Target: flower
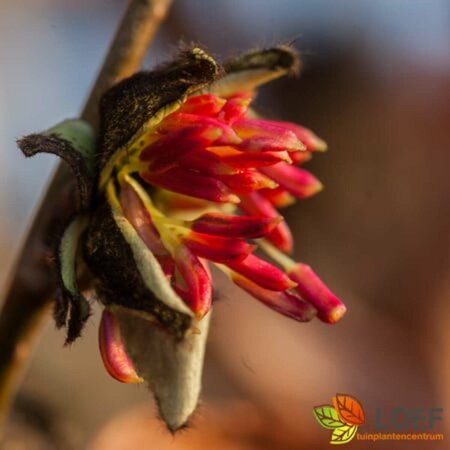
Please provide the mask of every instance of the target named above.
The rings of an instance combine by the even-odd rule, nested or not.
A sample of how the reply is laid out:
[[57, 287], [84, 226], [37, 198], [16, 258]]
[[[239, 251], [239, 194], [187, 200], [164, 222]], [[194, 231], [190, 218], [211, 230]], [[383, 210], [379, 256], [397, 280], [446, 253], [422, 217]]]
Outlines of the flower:
[[[258, 299], [275, 296], [274, 309], [284, 312], [279, 292], [291, 291], [297, 285], [285, 272], [252, 254], [257, 247], [246, 240], [265, 237], [281, 249], [290, 251], [292, 246], [289, 230], [270, 198], [270, 191], [278, 187], [278, 195], [290, 194], [302, 198], [312, 195], [322, 188], [320, 182], [307, 171], [294, 167], [290, 154], [308, 150], [299, 138], [313, 134], [292, 124], [252, 118], [249, 107], [254, 94], [250, 92], [240, 92], [224, 99], [211, 93], [192, 95], [174, 112], [165, 117], [136, 142], [132, 142], [123, 157], [115, 160], [114, 177], [108, 176], [104, 183], [111, 203], [118, 203], [140, 237], [156, 257], [172, 287], [200, 320], [209, 310], [212, 303], [212, 282], [207, 263], [214, 263], [227, 272], [237, 284], [250, 292]], [[294, 315], [300, 320], [309, 320], [315, 313], [315, 307], [305, 308], [303, 300], [288, 292], [289, 298], [298, 298], [298, 304], [304, 313]], [[317, 150], [319, 139], [314, 137], [308, 141], [310, 151]], [[192, 217], [193, 210], [199, 214], [192, 220], [181, 219], [187, 210]], [[249, 283], [256, 284], [264, 293], [247, 288]], [[152, 195], [147, 192], [149, 186], [158, 188]], [[228, 213], [216, 212], [228, 206]], [[246, 215], [236, 215], [238, 209]]]
[[[64, 233], [59, 252], [62, 293], [54, 314], [59, 325], [68, 325], [68, 341], [77, 337], [89, 314], [89, 308], [76, 283], [77, 246], [80, 241], [84, 260], [92, 275], [91, 286], [104, 307], [100, 328], [100, 350], [106, 369], [115, 378], [128, 384], [146, 380], [157, 397], [162, 415], [172, 430], [183, 425], [197, 404], [205, 342], [213, 300], [212, 266], [222, 270], [236, 285], [273, 310], [299, 321], [309, 321], [316, 316], [324, 322], [335, 323], [345, 314], [345, 306], [325, 285], [309, 266], [295, 261], [289, 256], [293, 249], [292, 235], [280, 212], [282, 208], [319, 192], [323, 186], [310, 172], [297, 166], [310, 159], [313, 153], [326, 150], [326, 144], [307, 128], [291, 123], [260, 118], [252, 108], [258, 85], [298, 69], [298, 57], [290, 47], [280, 47], [250, 52], [224, 65], [224, 70], [200, 48], [188, 50], [172, 63], [151, 72], [141, 72], [117, 84], [105, 94], [100, 104], [101, 124], [98, 149], [94, 150], [93, 175], [86, 170], [75, 170], [80, 188], [81, 212]], [[38, 142], [25, 138], [21, 148], [29, 149]], [[46, 143], [49, 152], [49, 137], [40, 136], [39, 147]], [[78, 169], [77, 160], [66, 155], [69, 164]], [[268, 259], [256, 255], [257, 250], [265, 254]]]

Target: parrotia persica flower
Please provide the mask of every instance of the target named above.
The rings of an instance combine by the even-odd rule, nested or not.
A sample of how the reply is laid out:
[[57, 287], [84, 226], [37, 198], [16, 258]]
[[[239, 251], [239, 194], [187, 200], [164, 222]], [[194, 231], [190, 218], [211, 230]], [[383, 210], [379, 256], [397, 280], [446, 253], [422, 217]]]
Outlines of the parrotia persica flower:
[[41, 151], [55, 153], [67, 161], [75, 174], [79, 189], [79, 211], [67, 227], [59, 245], [57, 256], [60, 278], [60, 292], [55, 309], [56, 324], [68, 328], [67, 343], [78, 337], [90, 313], [90, 305], [76, 283], [80, 270], [87, 274], [89, 292], [103, 305], [99, 336], [101, 355], [106, 368], [114, 378], [127, 383], [146, 381], [154, 393], [163, 418], [172, 430], [183, 426], [198, 402], [204, 351], [213, 302], [212, 265], [222, 271], [238, 286], [260, 302], [285, 316], [304, 322], [317, 317], [324, 322], [335, 323], [344, 315], [345, 307], [308, 265], [290, 259], [294, 240], [280, 210], [298, 199], [308, 198], [321, 190], [322, 185], [310, 172], [298, 166], [310, 159], [313, 153], [326, 150], [326, 144], [307, 128], [293, 123], [261, 118], [252, 107], [259, 86], [282, 75], [296, 72], [299, 66], [298, 56], [290, 47], [282, 46], [250, 52], [221, 66], [203, 50], [195, 48], [182, 52], [176, 60], [151, 72], [141, 72], [121, 82], [105, 93], [100, 104], [100, 131], [97, 139], [86, 122], [66, 121], [42, 134], [27, 136], [18, 142], [27, 157]]

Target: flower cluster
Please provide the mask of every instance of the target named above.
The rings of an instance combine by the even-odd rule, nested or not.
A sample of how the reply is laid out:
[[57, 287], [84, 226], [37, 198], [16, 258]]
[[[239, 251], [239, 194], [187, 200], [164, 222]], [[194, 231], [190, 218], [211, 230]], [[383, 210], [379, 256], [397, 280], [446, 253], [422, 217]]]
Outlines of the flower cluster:
[[[200, 320], [209, 310], [212, 303], [212, 280], [208, 264], [212, 263], [227, 273], [236, 284], [262, 302], [281, 313], [301, 321], [308, 321], [317, 314], [322, 321], [334, 323], [345, 313], [345, 307], [326, 287], [308, 265], [294, 263], [286, 254], [292, 251], [292, 234], [277, 209], [290, 204], [297, 198], [307, 198], [321, 190], [321, 183], [309, 172], [294, 165], [309, 160], [313, 151], [325, 151], [326, 144], [308, 129], [292, 123], [259, 119], [250, 108], [254, 92], [239, 92], [224, 98], [209, 93], [190, 96], [176, 111], [168, 115], [155, 127], [130, 145], [128, 152], [116, 164], [116, 180], [109, 179], [109, 194], [117, 197], [125, 216], [157, 259], [172, 287]], [[259, 244], [285, 271], [253, 254]], [[117, 180], [121, 194], [115, 194], [114, 184]], [[158, 188], [150, 194], [149, 187]]]

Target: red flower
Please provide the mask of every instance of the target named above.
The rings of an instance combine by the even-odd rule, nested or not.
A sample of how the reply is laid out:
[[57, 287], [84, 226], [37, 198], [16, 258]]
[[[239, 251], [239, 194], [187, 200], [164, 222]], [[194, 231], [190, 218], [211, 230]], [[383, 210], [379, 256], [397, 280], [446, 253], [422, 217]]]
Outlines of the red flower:
[[[309, 160], [314, 152], [326, 150], [326, 144], [308, 129], [292, 123], [261, 119], [250, 109], [257, 87], [269, 81], [297, 70], [300, 64], [296, 51], [286, 46], [251, 51], [220, 65], [202, 49], [195, 47], [182, 52], [175, 60], [152, 71], [138, 73], [120, 82], [105, 93], [100, 102], [100, 123], [96, 147], [89, 127], [78, 120], [63, 123], [45, 133], [21, 139], [20, 146], [28, 157], [42, 150], [61, 155], [75, 172], [81, 209], [65, 230], [57, 251], [60, 293], [54, 310], [57, 326], [67, 326], [67, 343], [74, 342], [90, 315], [90, 307], [77, 282], [78, 264], [82, 262], [93, 276], [87, 285], [104, 307], [99, 336], [102, 359], [109, 373], [120, 381], [129, 383], [145, 381], [155, 395], [161, 416], [173, 431], [183, 426], [196, 407], [201, 385], [201, 375], [213, 296], [213, 283], [209, 266], [214, 265], [226, 273], [235, 284], [265, 305], [282, 314], [299, 321], [307, 321], [316, 316], [324, 322], [335, 323], [345, 314], [345, 306], [325, 285], [309, 266], [292, 260], [293, 236], [279, 209], [319, 192], [322, 185], [310, 172], [296, 166]], [[265, 252], [271, 261], [255, 255], [257, 248]], [[81, 129], [90, 138], [77, 140]]]
[[[288, 256], [278, 256], [292, 250], [292, 235], [277, 208], [291, 202], [294, 197], [303, 199], [317, 193], [322, 187], [319, 181], [308, 171], [294, 166], [294, 161], [307, 161], [313, 151], [326, 149], [325, 143], [308, 130], [291, 123], [256, 119], [249, 108], [253, 95], [244, 91], [224, 99], [211, 94], [192, 95], [174, 112], [168, 115], [145, 136], [146, 145], [138, 151], [131, 150], [128, 163], [118, 169], [118, 178], [121, 189], [120, 203], [125, 215], [160, 263], [173, 288], [199, 319], [211, 308], [212, 283], [207, 263], [214, 263], [228, 273], [233, 281], [260, 301], [281, 313], [302, 320], [310, 320], [317, 311], [319, 319], [329, 322], [337, 321], [346, 309], [341, 302], [329, 292], [316, 288], [320, 282], [313, 272], [295, 270], [285, 271], [252, 254], [258, 246], [248, 242], [248, 238], [263, 238], [272, 243], [271, 257], [283, 264]], [[182, 199], [197, 201], [194, 211], [215, 211], [199, 214], [191, 220], [182, 219], [187, 212], [192, 217], [193, 209], [182, 205]], [[151, 186], [172, 194], [152, 196], [147, 190]], [[229, 208], [230, 214], [216, 211]], [[234, 215], [239, 210], [246, 215]], [[287, 264], [294, 267], [293, 261]]]

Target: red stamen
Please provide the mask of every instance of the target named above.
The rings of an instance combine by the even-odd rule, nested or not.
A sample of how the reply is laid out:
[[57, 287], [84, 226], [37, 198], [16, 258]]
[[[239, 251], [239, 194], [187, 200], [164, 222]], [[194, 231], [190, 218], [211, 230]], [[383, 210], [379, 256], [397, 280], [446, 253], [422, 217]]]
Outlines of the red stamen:
[[237, 173], [238, 169], [231, 166], [226, 163], [217, 155], [208, 151], [192, 152], [183, 157], [178, 161], [180, 165], [189, 169], [195, 170], [207, 175], [229, 175]]
[[340, 320], [346, 312], [346, 308], [342, 301], [334, 294], [329, 289], [312, 269], [310, 266], [300, 263], [289, 271], [289, 275], [297, 284], [297, 290], [304, 299], [316, 307], [318, 311], [318, 318], [325, 322], [333, 324]]
[[140, 156], [141, 161], [148, 162], [147, 171], [154, 173], [163, 172], [176, 166], [179, 159], [193, 152], [201, 150], [210, 145], [212, 145], [221, 134], [221, 131], [216, 128], [205, 125], [198, 125], [192, 127], [174, 131], [162, 136], [152, 144], [143, 150]]
[[209, 213], [203, 215], [194, 221], [192, 227], [193, 230], [201, 233], [229, 237], [254, 238], [262, 237], [271, 231], [282, 219], [281, 217], [269, 218], [265, 218], [249, 216], [235, 216], [218, 213]]
[[214, 129], [219, 132], [217, 137], [214, 143], [221, 145], [239, 144], [241, 140], [230, 126], [221, 120], [216, 118], [206, 116], [202, 116], [194, 114], [188, 114], [179, 112], [175, 112], [164, 119], [158, 127], [158, 131], [162, 133], [167, 133], [176, 131], [184, 128], [188, 128], [200, 126], [209, 127], [210, 129]]
[[240, 151], [231, 147], [207, 147], [208, 152], [220, 156], [221, 161], [225, 163], [241, 169], [246, 168], [255, 168], [273, 165], [282, 162], [292, 163], [292, 160], [288, 152], [284, 151], [280, 151], [248, 152]]
[[186, 195], [200, 198], [216, 202], [224, 202], [239, 203], [239, 198], [222, 182], [215, 177], [204, 175], [179, 167], [176, 167], [161, 174], [153, 174], [146, 172], [141, 174], [142, 178], [149, 183], [160, 187]]
[[232, 270], [244, 276], [262, 287], [266, 289], [277, 291], [282, 291], [294, 287], [296, 284], [282, 271], [266, 261], [250, 253], [245, 259], [227, 264]]
[[297, 137], [306, 147], [307, 151], [327, 151], [327, 143], [320, 138], [309, 129], [299, 125], [290, 122], [280, 121], [274, 121], [273, 123], [279, 126], [283, 127], [292, 131]]
[[291, 205], [295, 203], [296, 200], [297, 199], [284, 189], [280, 187], [273, 189], [264, 189], [257, 192], [261, 195], [271, 203], [275, 208], [279, 209], [284, 208]]
[[243, 93], [232, 96], [228, 99], [222, 110], [219, 115], [220, 118], [227, 122], [231, 124], [240, 119], [246, 114], [248, 109], [248, 105], [250, 104], [252, 95], [248, 93]]
[[137, 374], [131, 361], [126, 353], [124, 344], [122, 340], [119, 324], [113, 313], [106, 310], [103, 310], [99, 328], [99, 344], [101, 356], [105, 367], [109, 374], [118, 381], [125, 383], [139, 383], [143, 381]]
[[268, 188], [273, 188], [278, 186], [274, 181], [257, 171], [246, 170], [240, 173], [231, 175], [222, 175], [216, 177], [224, 183], [234, 192], [239, 194], [242, 193], [249, 193], [259, 189]]
[[293, 164], [302, 164], [311, 160], [312, 156], [311, 152], [309, 151], [305, 151], [307, 152], [290, 152], [289, 155], [291, 159]]
[[306, 302], [299, 296], [293, 293], [286, 291], [274, 291], [266, 289], [244, 277], [233, 273], [232, 278], [236, 284], [262, 303], [274, 310], [286, 316], [301, 322], [306, 322], [312, 320], [317, 313], [316, 309], [310, 304]]
[[256, 246], [247, 243], [244, 239], [219, 237], [191, 231], [187, 236], [183, 238], [183, 242], [198, 256], [214, 262], [223, 263], [227, 264], [232, 262], [239, 261], [247, 257], [256, 247]]
[[[279, 213], [270, 202], [259, 194], [259, 192], [254, 192], [241, 197], [241, 201], [239, 207], [243, 211], [248, 215], [253, 215], [259, 217], [277, 217]], [[288, 253], [292, 252], [293, 246], [293, 238], [288, 226], [285, 221], [282, 221], [265, 237], [281, 250]]]
[[226, 100], [220, 98], [212, 94], [204, 94], [200, 95], [196, 95], [189, 97], [186, 101], [181, 107], [179, 111], [184, 113], [201, 115], [208, 116], [214, 116], [218, 114], [222, 109], [226, 102]]
[[244, 145], [247, 150], [256, 151], [263, 151], [263, 149], [274, 151], [281, 150], [296, 151], [303, 150], [304, 146], [295, 133], [283, 126], [279, 125], [272, 121], [257, 119], [246, 119], [239, 120], [233, 124], [233, 128], [240, 138], [248, 140]]
[[278, 183], [281, 187], [285, 189], [293, 195], [299, 198], [307, 198], [319, 192], [323, 187], [319, 180], [306, 170], [283, 163], [280, 163], [274, 166], [260, 168], [261, 171]]
[[181, 244], [176, 247], [174, 256], [176, 263], [181, 275], [185, 281], [189, 296], [187, 300], [188, 305], [199, 319], [203, 317], [210, 309], [212, 301], [212, 288], [210, 278], [202, 263], [199, 259], [189, 248]]

